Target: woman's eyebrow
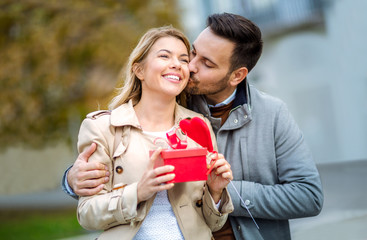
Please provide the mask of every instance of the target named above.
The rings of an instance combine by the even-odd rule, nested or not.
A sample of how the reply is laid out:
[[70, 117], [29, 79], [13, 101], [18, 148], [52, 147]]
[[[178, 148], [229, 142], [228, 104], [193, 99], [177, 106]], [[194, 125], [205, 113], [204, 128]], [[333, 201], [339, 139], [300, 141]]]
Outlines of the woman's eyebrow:
[[[172, 51], [171, 51], [167, 49], [161, 49], [157, 51], [157, 53], [162, 52], [166, 52], [170, 54], [172, 54]], [[187, 57], [185, 56], [189, 57], [190, 56], [186, 53], [182, 54], [179, 56], [184, 56]]]

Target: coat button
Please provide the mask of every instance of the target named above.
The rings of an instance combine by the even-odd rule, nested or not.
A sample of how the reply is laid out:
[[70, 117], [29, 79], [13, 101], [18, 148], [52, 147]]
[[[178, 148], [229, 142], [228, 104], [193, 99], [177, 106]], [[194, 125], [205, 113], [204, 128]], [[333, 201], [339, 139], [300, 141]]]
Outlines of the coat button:
[[238, 123], [238, 119], [234, 119], [234, 123]]
[[239, 225], [238, 224], [237, 230], [240, 231], [241, 230], [241, 226]]
[[246, 199], [248, 200], [245, 200], [245, 204], [246, 206], [250, 205], [251, 201], [250, 203], [250, 200]]
[[121, 166], [117, 166], [116, 169], [115, 169], [118, 174], [122, 174], [123, 172], [123, 168]]
[[246, 115], [244, 115], [244, 119], [247, 119], [248, 116]]
[[197, 207], [201, 207], [203, 204], [201, 199], [197, 201], [196, 204]]

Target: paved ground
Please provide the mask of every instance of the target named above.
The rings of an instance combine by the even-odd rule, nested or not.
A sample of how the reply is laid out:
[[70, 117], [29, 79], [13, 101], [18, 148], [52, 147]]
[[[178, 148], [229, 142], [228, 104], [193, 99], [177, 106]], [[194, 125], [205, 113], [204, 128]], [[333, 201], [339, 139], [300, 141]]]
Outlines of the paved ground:
[[294, 220], [291, 221], [292, 236], [294, 240], [315, 240], [322, 239], [345, 240], [367, 240], [367, 160], [362, 161], [358, 161], [319, 165], [318, 168], [320, 172], [324, 188], [324, 194], [325, 198], [323, 210], [320, 215], [316, 217]]
[[[320, 215], [315, 217], [302, 219], [292, 220], [291, 225], [292, 236], [293, 240], [311, 240], [325, 239], [340, 240], [367, 240], [367, 160], [343, 163], [323, 164], [318, 166], [321, 176], [324, 188], [325, 200], [323, 209]], [[56, 190], [50, 192], [38, 193], [23, 195], [0, 196], [0, 209], [23, 208], [49, 208], [76, 207], [76, 201], [69, 197], [60, 190]], [[63, 240], [85, 240], [94, 239], [98, 234], [92, 233], [87, 235], [70, 238]]]

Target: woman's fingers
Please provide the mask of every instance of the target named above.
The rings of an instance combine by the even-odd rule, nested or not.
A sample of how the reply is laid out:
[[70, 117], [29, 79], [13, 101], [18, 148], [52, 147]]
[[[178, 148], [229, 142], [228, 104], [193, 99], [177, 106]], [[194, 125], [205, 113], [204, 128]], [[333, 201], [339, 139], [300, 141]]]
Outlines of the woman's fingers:
[[229, 180], [232, 180], [233, 178], [231, 167], [229, 163], [225, 160], [222, 154], [218, 154], [218, 158], [214, 164], [214, 173], [219, 176], [220, 174], [222, 178], [225, 178]]
[[159, 158], [160, 152], [161, 154], [162, 148], [160, 147], [154, 151], [150, 157], [150, 160], [148, 168], [153, 169], [154, 167], [155, 161]]
[[174, 185], [173, 183], [167, 184], [167, 182], [173, 180], [175, 176], [172, 172], [174, 169], [174, 167], [170, 165], [162, 166], [154, 168], [156, 162], [162, 150], [163, 149], [159, 148], [150, 155], [150, 161], [147, 169], [138, 183], [138, 202], [144, 201], [153, 196], [156, 192], [160, 191], [167, 190], [173, 187]]
[[159, 185], [165, 183], [174, 179], [175, 175], [176, 174], [170, 173], [169, 174], [165, 174], [157, 177], [155, 178], [154, 179], [156, 184], [154, 185]]
[[166, 165], [164, 166], [155, 168], [153, 171], [154, 177], [157, 176], [171, 172], [174, 170], [174, 166], [170, 165]]

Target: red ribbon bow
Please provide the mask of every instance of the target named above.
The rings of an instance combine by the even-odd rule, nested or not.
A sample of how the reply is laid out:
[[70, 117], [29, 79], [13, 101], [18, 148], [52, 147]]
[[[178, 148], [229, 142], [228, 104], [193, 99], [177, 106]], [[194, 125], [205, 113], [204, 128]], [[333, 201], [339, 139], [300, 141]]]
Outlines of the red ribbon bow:
[[[184, 119], [180, 121], [179, 125], [182, 131], [183, 132], [197, 143], [203, 147], [207, 148], [208, 152], [212, 154], [217, 154], [217, 153], [213, 148], [210, 131], [207, 125], [204, 120], [198, 117], [193, 117], [195, 118], [190, 118]], [[212, 170], [217, 159], [217, 157], [215, 157], [215, 158], [211, 160], [210, 166], [206, 174], [207, 175], [209, 175]]]

